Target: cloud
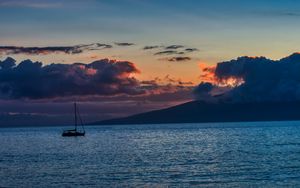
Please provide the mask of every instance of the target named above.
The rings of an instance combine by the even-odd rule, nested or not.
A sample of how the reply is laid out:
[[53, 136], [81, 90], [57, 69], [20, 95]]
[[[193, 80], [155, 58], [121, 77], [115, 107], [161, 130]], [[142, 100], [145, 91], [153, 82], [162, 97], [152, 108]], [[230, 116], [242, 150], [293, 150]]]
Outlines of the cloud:
[[0, 7], [19, 7], [36, 8], [57, 8], [63, 6], [63, 4], [59, 2], [50, 2], [35, 0], [1, 0], [0, 3]]
[[[19, 73], [16, 69], [15, 59], [10, 58], [0, 63], [0, 126], [19, 125], [37, 125], [70, 124], [72, 120], [72, 111], [70, 111], [71, 102], [76, 101], [80, 102], [80, 111], [85, 122], [90, 122], [126, 116], [135, 114], [169, 107], [187, 102], [192, 100], [193, 83], [170, 77], [169, 75], [151, 80], [138, 81], [130, 76], [117, 76], [119, 73], [112, 77], [112, 72], [117, 72], [111, 68], [112, 64], [105, 60], [100, 67], [106, 67], [101, 69], [106, 75], [99, 81], [93, 76], [96, 79], [88, 78], [84, 75], [94, 75], [97, 68], [93, 63], [85, 65], [78, 63], [69, 65], [63, 64], [54, 64], [54, 68], [46, 68], [47, 65], [43, 66], [37, 62], [31, 62], [30, 64], [37, 64], [40, 69], [44, 67], [45, 71], [40, 71], [34, 70], [35, 74], [26, 72], [33, 69], [28, 66], [19, 69]], [[10, 95], [3, 90], [4, 83], [13, 86], [17, 93], [23, 93], [22, 96]], [[134, 67], [125, 62], [126, 68], [117, 68], [126, 75], [136, 72]], [[117, 88], [127, 83], [126, 79], [133, 80], [134, 84], [127, 85], [127, 88], [119, 90]], [[103, 92], [101, 88], [107, 89], [106, 85], [111, 86], [116, 92], [111, 93]], [[48, 94], [46, 95], [36, 95], [36, 91]], [[57, 65], [65, 67], [66, 71], [56, 67]], [[123, 83], [115, 82], [116, 79], [121, 79]], [[56, 75], [61, 75], [65, 73], [67, 78]], [[87, 83], [80, 84], [82, 79]], [[13, 79], [18, 76], [20, 80]], [[91, 85], [88, 80], [93, 80]], [[36, 74], [36, 78], [31, 78]], [[42, 84], [43, 88], [38, 87]], [[32, 92], [35, 92], [33, 96]]]
[[[215, 78], [208, 82], [218, 89], [226, 87], [222, 96], [222, 100], [233, 102], [251, 102], [274, 101], [300, 101], [300, 76], [299, 72], [300, 68], [300, 56], [299, 52], [285, 58], [278, 60], [271, 60], [264, 57], [240, 57], [234, 60], [218, 63], [214, 69], [206, 69]], [[195, 94], [199, 93], [196, 89]], [[211, 91], [206, 93], [210, 95]]]
[[40, 62], [33, 62], [30, 60], [23, 61], [17, 65], [15, 64], [15, 60], [11, 58], [7, 58], [6, 60], [0, 62], [0, 98], [7, 98], [18, 99], [22, 98], [35, 99], [61, 97], [94, 95], [117, 95], [119, 94], [134, 95], [142, 94], [144, 91], [138, 89], [139, 84], [137, 80], [130, 75], [134, 73], [140, 73], [133, 63], [126, 61], [119, 61], [104, 59], [87, 64], [78, 63], [70, 64], [56, 64], [44, 65]]
[[284, 12], [277, 14], [279, 15], [286, 16], [295, 17], [299, 17], [300, 16], [299, 12]]
[[[30, 60], [25, 60], [17, 64], [15, 60], [9, 57], [0, 62], [0, 99], [6, 100], [11, 99], [31, 99], [42, 102], [51, 100], [57, 102], [78, 100], [83, 101], [91, 101], [104, 100], [103, 97], [105, 97], [105, 101], [109, 100], [116, 100], [119, 96], [124, 100], [134, 100], [139, 101], [146, 100], [150, 101], [156, 99], [168, 101], [173, 98], [171, 95], [176, 93], [176, 99], [181, 97], [178, 93], [184, 93], [181, 99], [185, 99], [192, 94], [193, 83], [172, 78], [168, 75], [161, 79], [157, 78], [153, 80], [149, 80], [139, 81], [131, 75], [141, 73], [132, 62], [124, 61], [120, 61], [105, 59], [100, 60], [87, 64], [80, 63], [66, 64], [56, 64], [44, 65], [40, 62], [34, 62]], [[191, 93], [187, 96], [188, 91]]]
[[171, 45], [164, 48], [167, 50], [172, 50], [179, 49], [185, 47], [182, 45]]
[[156, 45], [154, 46], [146, 46], [142, 49], [144, 50], [148, 50], [160, 48], [160, 46]]
[[[101, 47], [104, 48], [112, 48], [112, 45], [100, 43], [96, 43], [93, 45], [96, 45], [96, 47], [101, 48]], [[89, 46], [88, 44], [87, 46]]]
[[0, 126], [9, 126], [14, 125], [18, 126], [33, 125], [43, 125], [41, 126], [57, 124], [68, 125], [72, 124], [73, 116], [71, 109], [73, 100], [79, 100], [80, 111], [82, 117], [85, 122], [93, 122], [101, 120], [127, 116], [139, 113], [155, 110], [166, 108], [192, 100], [191, 92], [192, 88], [181, 88], [177, 87], [177, 90], [173, 89], [176, 86], [161, 86], [153, 89], [149, 93], [142, 95], [127, 95], [105, 96], [91, 96], [86, 100], [82, 100], [82, 98], [74, 97], [68, 100], [48, 99], [44, 99], [43, 101], [37, 100], [0, 100]]
[[132, 43], [120, 42], [119, 42], [115, 42], [115, 45], [120, 46], [132, 46], [136, 44]]
[[[160, 56], [167, 55], [165, 56], [172, 55], [183, 55], [185, 54], [195, 52], [200, 50], [196, 49], [198, 48], [186, 47], [183, 45], [167, 45], [169, 46], [161, 45], [148, 45], [150, 46], [145, 46], [141, 49], [146, 50], [153, 50], [157, 49], [160, 50], [156, 52], [152, 55], [162, 55]], [[187, 58], [180, 58], [173, 57], [175, 58], [165, 58], [160, 60], [181, 61], [186, 61], [188, 60], [188, 56]]]
[[45, 55], [53, 53], [54, 53], [77, 54], [82, 53], [85, 51], [99, 50], [108, 48], [112, 48], [112, 46], [107, 44], [95, 43], [91, 44], [86, 44], [70, 46], [61, 46], [41, 47], [31, 47], [11, 46], [0, 46], [0, 54], [13, 55], [19, 54], [34, 55]]
[[212, 96], [210, 92], [213, 90], [214, 86], [212, 83], [206, 82], [202, 82], [196, 87], [195, 87], [194, 91], [196, 98], [202, 100], [200, 99], [205, 99], [206, 101], [210, 99], [211, 97], [212, 99]]
[[208, 65], [204, 63], [199, 63], [199, 66], [202, 73], [199, 78], [200, 78], [202, 82], [206, 82], [215, 83], [219, 81], [216, 79], [215, 72], [216, 66], [214, 65]]
[[189, 81], [182, 81], [182, 79], [178, 78], [173, 78], [169, 75], [167, 75], [161, 78], [157, 77], [152, 80], [145, 80], [140, 82], [141, 84], [141, 85], [145, 86], [158, 87], [173, 86], [178, 88], [182, 88], [183, 86], [192, 87], [193, 87], [194, 83]]
[[189, 82], [185, 82], [180, 79], [176, 79], [172, 78], [168, 75], [167, 74], [164, 78], [160, 79], [161, 78], [156, 78], [153, 80], [141, 81], [141, 87], [146, 91], [146, 95], [142, 96], [137, 96], [148, 100], [149, 101], [162, 101], [160, 102], [167, 101], [180, 102], [180, 101], [184, 102], [192, 100], [193, 83]]
[[182, 62], [189, 61], [192, 59], [190, 57], [186, 57], [185, 55], [185, 57], [179, 56], [177, 57], [163, 58], [159, 60], [163, 60], [171, 62]]
[[171, 45], [167, 46], [161, 45], [162, 46], [156, 45], [152, 45], [154, 46], [146, 46], [142, 49], [145, 50], [150, 50], [157, 49], [161, 50], [153, 54], [156, 55], [182, 55], [187, 53], [191, 53], [193, 52], [200, 51], [196, 48], [192, 48], [186, 47], [182, 45]]
[[199, 49], [195, 48], [186, 48], [185, 51], [188, 52], [192, 52], [199, 51]]
[[300, 16], [300, 13], [297, 11], [281, 10], [267, 10], [269, 11], [263, 10], [265, 11], [256, 11], [252, 13], [257, 14], [262, 16], [273, 17], [275, 16], [278, 17], [294, 17], [296, 18]]
[[154, 54], [155, 55], [168, 55], [179, 54], [183, 54], [185, 53], [174, 51], [176, 50], [164, 50], [166, 51], [161, 51]]

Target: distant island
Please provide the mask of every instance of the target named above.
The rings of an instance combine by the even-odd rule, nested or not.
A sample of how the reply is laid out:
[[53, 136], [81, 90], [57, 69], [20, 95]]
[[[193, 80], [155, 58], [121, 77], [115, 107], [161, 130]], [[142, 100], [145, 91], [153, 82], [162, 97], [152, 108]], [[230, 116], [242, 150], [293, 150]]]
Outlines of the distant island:
[[279, 121], [300, 120], [300, 101], [294, 102], [264, 102], [242, 103], [209, 103], [202, 101], [191, 101], [183, 104], [168, 108], [135, 115], [123, 118], [112, 119], [91, 123], [91, 125], [106, 125], [129, 124], [152, 124], [175, 123], [197, 123], [220, 122], [232, 122], [275, 121]]

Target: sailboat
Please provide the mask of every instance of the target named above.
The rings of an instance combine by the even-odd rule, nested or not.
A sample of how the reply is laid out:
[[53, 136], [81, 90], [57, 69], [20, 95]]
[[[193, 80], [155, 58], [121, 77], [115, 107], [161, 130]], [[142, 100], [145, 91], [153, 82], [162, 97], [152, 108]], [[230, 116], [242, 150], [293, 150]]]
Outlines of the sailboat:
[[[80, 115], [78, 111], [76, 101], [74, 104], [74, 116], [75, 124], [75, 128], [70, 130], [64, 130], [62, 134], [63, 137], [72, 137], [81, 136], [85, 136], [85, 132], [83, 123]], [[77, 129], [78, 125], [78, 120], [79, 118], [82, 129], [81, 131]]]

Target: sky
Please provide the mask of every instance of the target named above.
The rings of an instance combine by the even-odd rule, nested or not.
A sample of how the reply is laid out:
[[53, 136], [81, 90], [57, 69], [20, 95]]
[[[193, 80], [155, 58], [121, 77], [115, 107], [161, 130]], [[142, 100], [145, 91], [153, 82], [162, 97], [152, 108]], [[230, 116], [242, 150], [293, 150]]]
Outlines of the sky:
[[[4, 65], [0, 71], [0, 120], [6, 124], [34, 123], [43, 124], [45, 119], [50, 119], [52, 123], [60, 123], [65, 124], [71, 121], [71, 101], [79, 101], [87, 122], [123, 116], [171, 106], [195, 99], [193, 90], [202, 82], [213, 79], [212, 84], [220, 86], [216, 90], [224, 91], [228, 87], [244, 85], [246, 77], [233, 75], [226, 77], [226, 83], [220, 83], [220, 75], [213, 71], [220, 70], [216, 63], [229, 61], [243, 56], [256, 57], [262, 56], [275, 61], [299, 51], [300, 29], [298, 22], [300, 15], [300, 2], [296, 0], [254, 0], [250, 1], [236, 0], [174, 0], [170, 1], [154, 0], [41, 0], [0, 0], [0, 59], [2, 63], [8, 56], [14, 59], [14, 65], [10, 66], [16, 73], [4, 72]], [[209, 78], [209, 73], [219, 78], [217, 84], [215, 78]], [[53, 80], [51, 71], [55, 71], [58, 75]], [[15, 78], [19, 70], [23, 73], [21, 77]], [[64, 77], [64, 73], [68, 73], [68, 79]], [[58, 83], [57, 78], [61, 79], [61, 84]]]

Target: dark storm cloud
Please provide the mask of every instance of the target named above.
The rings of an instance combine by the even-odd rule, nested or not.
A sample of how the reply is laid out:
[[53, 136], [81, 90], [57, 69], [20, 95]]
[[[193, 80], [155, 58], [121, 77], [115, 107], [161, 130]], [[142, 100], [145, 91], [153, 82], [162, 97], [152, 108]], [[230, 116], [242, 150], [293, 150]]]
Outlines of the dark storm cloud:
[[202, 93], [206, 93], [205, 94], [210, 92], [213, 88], [214, 87], [213, 84], [207, 82], [203, 82], [201, 83], [195, 88], [194, 92], [198, 93], [198, 94]]
[[211, 98], [211, 93], [209, 93], [213, 90], [214, 86], [212, 83], [206, 82], [201, 82], [196, 88], [195, 86], [194, 93], [197, 99], [201, 100], [202, 99], [209, 100], [207, 99]]
[[32, 47], [12, 46], [0, 46], [0, 54], [13, 55], [19, 54], [36, 55], [44, 55], [54, 53], [76, 54], [77, 54], [85, 52], [83, 51], [99, 50], [107, 48], [112, 48], [112, 46], [107, 44], [95, 43], [91, 44], [86, 44], [70, 46], [60, 46], [40, 47]]
[[6, 60], [0, 62], [0, 98], [10, 98], [14, 99], [23, 98], [35, 99], [59, 97], [77, 96], [96, 95], [115, 95], [119, 94], [136, 95], [144, 92], [136, 88], [139, 84], [137, 80], [129, 75], [131, 74], [140, 72], [133, 63], [126, 61], [117, 61], [104, 59], [87, 64], [78, 63], [70, 64], [56, 64], [44, 65], [40, 62], [33, 62], [30, 60], [26, 60], [17, 65], [15, 64], [15, 60], [11, 58], [7, 58]]
[[120, 46], [131, 46], [136, 45], [134, 43], [120, 42], [115, 42], [115, 45]]
[[[235, 82], [240, 84], [233, 84], [234, 86], [229, 91], [225, 92], [223, 96], [226, 100], [234, 102], [250, 102], [257, 101], [255, 102], [266, 101], [293, 101], [300, 100], [300, 56], [299, 52], [285, 58], [278, 60], [271, 60], [264, 57], [239, 57], [238, 59], [225, 62], [218, 63], [214, 71], [215, 83], [211, 83], [217, 88], [221, 85], [227, 84], [231, 84]], [[200, 93], [196, 89], [195, 93]]]

